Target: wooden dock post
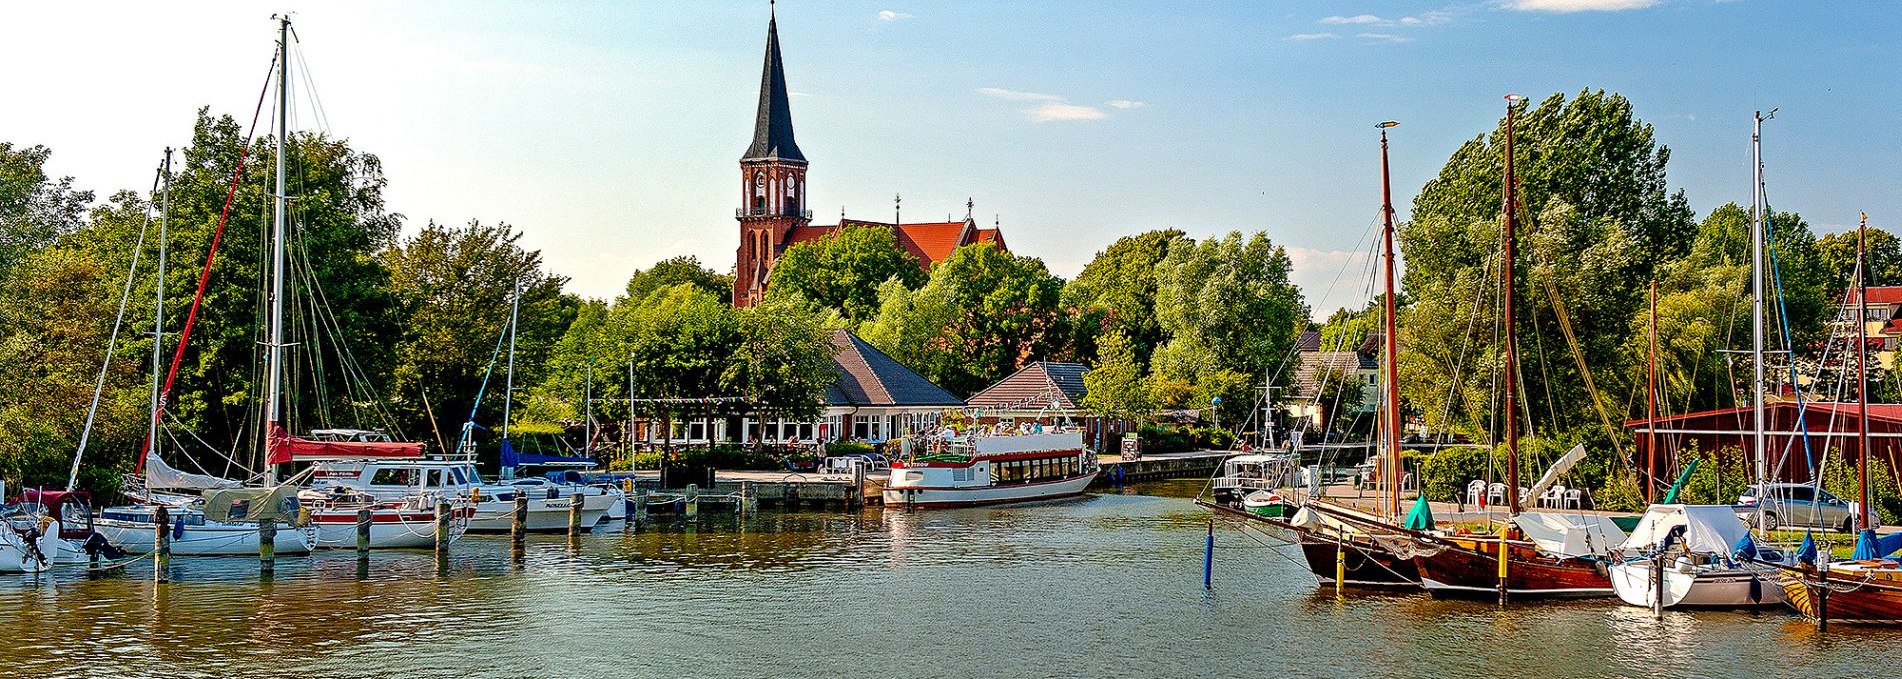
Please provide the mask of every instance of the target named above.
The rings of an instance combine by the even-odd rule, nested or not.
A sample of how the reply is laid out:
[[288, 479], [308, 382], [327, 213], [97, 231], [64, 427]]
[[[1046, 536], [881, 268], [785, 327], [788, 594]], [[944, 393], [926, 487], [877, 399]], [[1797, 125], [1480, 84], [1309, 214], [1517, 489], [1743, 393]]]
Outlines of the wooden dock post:
[[171, 525], [168, 508], [163, 505], [156, 505], [153, 511], [154, 533], [154, 573], [155, 583], [167, 583], [171, 557]]
[[629, 513], [629, 519], [639, 524], [645, 524], [649, 517], [649, 510], [648, 506], [649, 500], [647, 490], [636, 487], [633, 494], [634, 500], [634, 506]]
[[864, 498], [864, 492], [866, 476], [866, 469], [864, 464], [853, 464], [853, 489], [846, 503], [847, 508], [855, 510], [861, 508]]
[[685, 490], [685, 505], [684, 514], [689, 518], [697, 518], [699, 502], [699, 486], [696, 484], [688, 484]]
[[374, 519], [372, 510], [368, 508], [361, 508], [356, 515], [356, 556], [359, 561], [368, 560], [371, 547], [371, 535]]
[[439, 557], [447, 554], [451, 538], [450, 522], [451, 518], [451, 509], [448, 501], [438, 499], [435, 511], [435, 551]]
[[578, 536], [582, 529], [582, 517], [584, 506], [585, 495], [579, 491], [570, 495], [567, 532], [570, 537]]
[[757, 509], [757, 489], [754, 481], [741, 481], [740, 487], [739, 514], [753, 514]]
[[1816, 588], [1815, 593], [1816, 630], [1820, 633], [1827, 631], [1828, 618], [1827, 605], [1830, 592], [1828, 566], [1824, 558], [1817, 559], [1820, 586]]
[[271, 576], [274, 571], [275, 549], [275, 539], [277, 531], [277, 522], [273, 519], [261, 520], [258, 527], [259, 541], [259, 571], [261, 576]]

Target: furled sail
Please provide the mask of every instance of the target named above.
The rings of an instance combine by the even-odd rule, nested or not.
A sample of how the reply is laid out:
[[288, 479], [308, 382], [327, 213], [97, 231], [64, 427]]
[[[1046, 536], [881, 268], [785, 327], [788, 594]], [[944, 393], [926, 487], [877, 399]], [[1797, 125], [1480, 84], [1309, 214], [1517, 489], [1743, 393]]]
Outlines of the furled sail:
[[424, 448], [423, 443], [401, 442], [330, 441], [318, 441], [292, 437], [277, 422], [270, 424], [267, 446], [267, 462], [274, 465], [288, 463], [300, 458], [417, 458], [423, 456]]
[[144, 463], [144, 472], [148, 487], [170, 489], [196, 489], [235, 488], [241, 485], [238, 481], [202, 474], [189, 473], [170, 467], [154, 452], [147, 452]]

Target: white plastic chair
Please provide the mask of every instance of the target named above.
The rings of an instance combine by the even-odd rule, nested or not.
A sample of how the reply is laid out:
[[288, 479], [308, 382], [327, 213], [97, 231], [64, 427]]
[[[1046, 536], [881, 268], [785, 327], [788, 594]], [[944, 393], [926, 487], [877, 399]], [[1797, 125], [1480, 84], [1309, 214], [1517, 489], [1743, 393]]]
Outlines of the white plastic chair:
[[1564, 496], [1564, 503], [1567, 508], [1582, 508], [1583, 491], [1579, 489], [1569, 489]]
[[1488, 486], [1487, 493], [1488, 500], [1487, 504], [1493, 506], [1504, 504], [1506, 500], [1507, 487], [1505, 483], [1495, 482]]
[[1466, 490], [1467, 500], [1466, 504], [1474, 506], [1478, 506], [1482, 504], [1482, 499], [1486, 492], [1487, 484], [1482, 480], [1475, 479], [1468, 483]]
[[1539, 496], [1538, 501], [1539, 506], [1557, 508], [1561, 506], [1567, 489], [1565, 486], [1556, 484]]

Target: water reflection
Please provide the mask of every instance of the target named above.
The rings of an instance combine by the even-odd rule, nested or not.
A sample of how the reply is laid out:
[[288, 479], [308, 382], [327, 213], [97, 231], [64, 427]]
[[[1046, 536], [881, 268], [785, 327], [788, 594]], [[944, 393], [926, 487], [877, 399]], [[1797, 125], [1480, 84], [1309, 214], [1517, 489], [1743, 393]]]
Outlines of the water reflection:
[[261, 582], [254, 559], [175, 559], [170, 584], [154, 585], [149, 563], [98, 578], [67, 570], [46, 577], [0, 576], [0, 617], [27, 631], [0, 645], [0, 675], [329, 676], [824, 676], [1243, 676], [1290, 673], [1318, 676], [1470, 675], [1530, 676], [1869, 675], [1902, 633], [1837, 625], [1825, 638], [1784, 613], [1668, 613], [1661, 622], [1643, 610], [1594, 601], [1539, 605], [1434, 600], [1422, 594], [1332, 594], [1288, 556], [1232, 533], [1220, 534], [1213, 591], [1201, 588], [1202, 537], [1208, 516], [1188, 502], [1200, 481], [1140, 488], [1161, 495], [1112, 493], [1032, 507], [911, 512], [707, 514], [692, 522], [668, 520], [635, 532], [611, 526], [572, 543], [564, 536], [531, 536], [517, 561], [507, 536], [465, 537], [442, 568], [430, 552], [376, 552], [361, 566], [348, 550], [279, 560], [274, 578]]

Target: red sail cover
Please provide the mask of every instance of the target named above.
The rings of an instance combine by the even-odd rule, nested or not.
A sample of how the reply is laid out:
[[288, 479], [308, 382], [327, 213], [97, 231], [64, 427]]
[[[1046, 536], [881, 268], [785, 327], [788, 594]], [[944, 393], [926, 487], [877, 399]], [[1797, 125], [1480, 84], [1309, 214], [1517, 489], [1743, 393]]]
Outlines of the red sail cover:
[[316, 441], [292, 437], [279, 424], [272, 422], [267, 445], [267, 464], [286, 464], [300, 458], [417, 458], [423, 456], [424, 444], [404, 442], [348, 442]]

